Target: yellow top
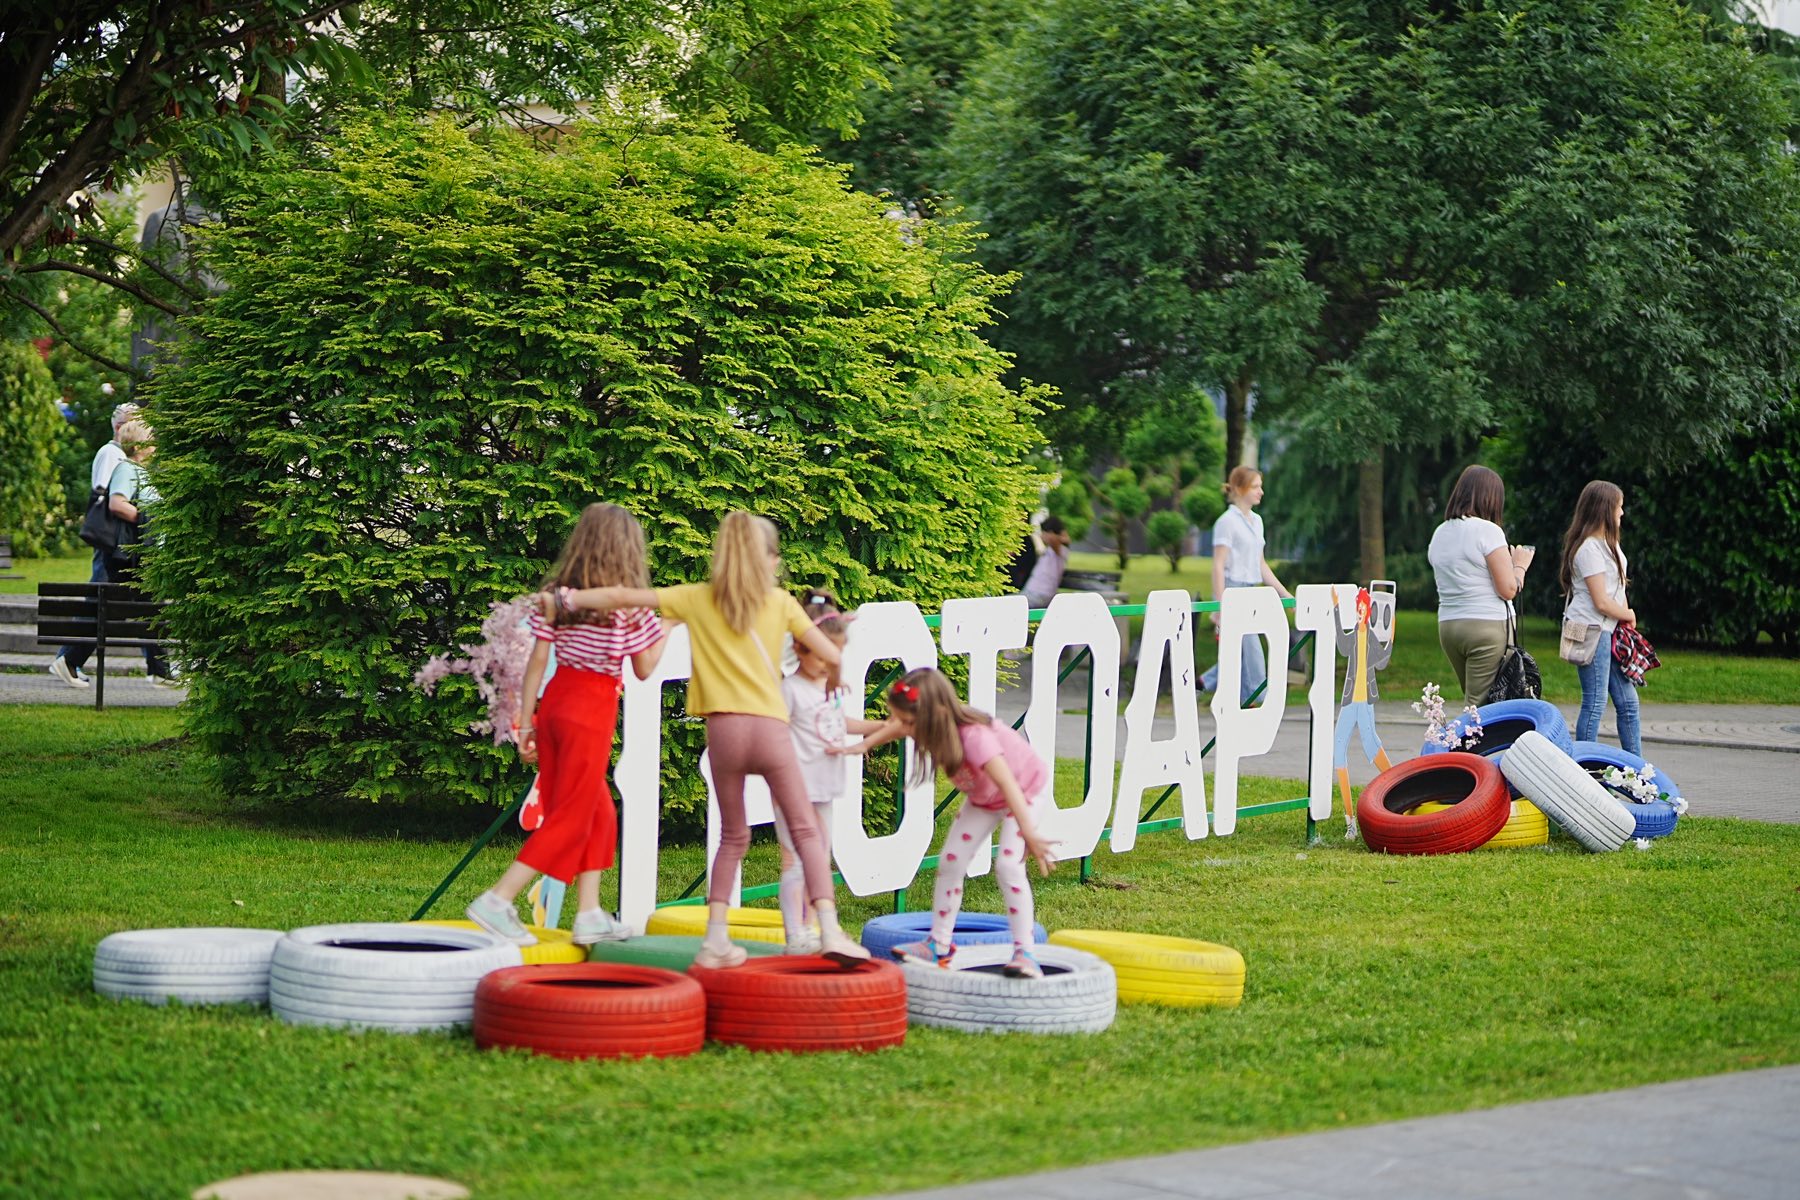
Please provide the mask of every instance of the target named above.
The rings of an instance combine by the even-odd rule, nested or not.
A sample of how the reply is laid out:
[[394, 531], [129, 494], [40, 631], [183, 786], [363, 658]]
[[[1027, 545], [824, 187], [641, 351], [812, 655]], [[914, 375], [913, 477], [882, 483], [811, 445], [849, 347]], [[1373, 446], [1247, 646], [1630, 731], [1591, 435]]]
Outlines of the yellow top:
[[1369, 633], [1367, 621], [1363, 621], [1358, 624], [1356, 635], [1356, 644], [1355, 677], [1351, 700], [1356, 703], [1369, 703], [1368, 670], [1367, 666], [1369, 649], [1368, 643]]
[[688, 692], [688, 713], [695, 716], [726, 713], [766, 716], [786, 722], [789, 714], [780, 690], [779, 662], [784, 631], [798, 638], [813, 626], [794, 597], [779, 589], [770, 589], [748, 632], [739, 634], [726, 623], [713, 601], [711, 583], [697, 583], [658, 589], [658, 607], [665, 617], [686, 623], [689, 629], [693, 660]]

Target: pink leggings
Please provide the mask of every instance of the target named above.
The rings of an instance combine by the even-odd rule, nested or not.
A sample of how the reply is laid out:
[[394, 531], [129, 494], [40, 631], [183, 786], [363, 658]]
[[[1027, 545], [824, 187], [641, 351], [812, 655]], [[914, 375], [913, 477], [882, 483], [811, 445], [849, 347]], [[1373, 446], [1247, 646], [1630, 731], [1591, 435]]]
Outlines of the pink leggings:
[[[1000, 827], [998, 853], [993, 868], [1015, 946], [1028, 949], [1034, 942], [1033, 898], [1025, 865], [1026, 848], [1018, 827], [1009, 810], [990, 810], [966, 801], [947, 832], [937, 871], [931, 937], [939, 945], [951, 944], [954, 926], [962, 904], [963, 884], [972, 851]], [[1028, 812], [1034, 806], [1027, 800]]]
[[834, 888], [828, 852], [815, 822], [787, 722], [773, 718], [743, 714], [712, 714], [706, 717], [708, 751], [721, 820], [721, 839], [711, 867], [708, 902], [729, 902], [731, 887], [750, 841], [744, 806], [744, 777], [755, 774], [763, 777], [792, 834], [793, 848], [802, 865], [808, 898], [815, 904], [833, 902]]

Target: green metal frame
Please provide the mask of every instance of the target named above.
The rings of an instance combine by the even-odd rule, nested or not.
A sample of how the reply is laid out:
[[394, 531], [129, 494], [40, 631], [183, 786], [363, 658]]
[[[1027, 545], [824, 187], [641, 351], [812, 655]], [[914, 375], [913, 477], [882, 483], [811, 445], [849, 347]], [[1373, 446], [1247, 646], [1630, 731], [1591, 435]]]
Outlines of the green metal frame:
[[[498, 817], [413, 915], [412, 920], [421, 920], [480, 851], [521, 808], [530, 789], [528, 784], [515, 801]], [[1300, 810], [1307, 811], [1306, 838], [1309, 844], [1316, 839], [1316, 824], [1310, 814], [1310, 798], [1302, 797], [1238, 808], [1237, 816], [1246, 818]], [[1170, 784], [1145, 813], [1136, 827], [1141, 834], [1179, 828], [1183, 818], [1152, 819], [1165, 802], [1178, 790], [1180, 784]], [[658, 908], [702, 904], [706, 898], [693, 894], [707, 878], [704, 870], [691, 881], [677, 899], [659, 902]], [[763, 884], [741, 890], [742, 900], [766, 899], [777, 894], [779, 884]], [[875, 698], [902, 675], [903, 668], [895, 666], [867, 691], [868, 698]], [[1058, 674], [1058, 686], [1091, 656], [1088, 647], [1083, 647]], [[1142, 604], [1108, 605], [1108, 612], [1115, 617], [1144, 616], [1147, 606]], [[1092, 751], [1090, 722], [1083, 758], [1083, 794], [1091, 779]], [[960, 794], [954, 787], [934, 809], [934, 823]], [[1216, 612], [1221, 607], [1217, 601], [1198, 601], [1191, 604], [1194, 613]], [[1085, 882], [1093, 876], [1092, 855], [1080, 859], [1080, 879]], [[906, 888], [894, 891], [894, 912], [906, 912]], [[904, 803], [905, 779], [896, 780], [896, 807]], [[1315, 637], [1309, 630], [1303, 633], [1292, 649], [1303, 648]], [[939, 862], [937, 854], [922, 859], [920, 869], [934, 869]], [[935, 629], [941, 625], [941, 614], [926, 615], [925, 625]], [[1253, 702], [1262, 696], [1268, 687], [1268, 679], [1248, 698]], [[1040, 621], [1046, 609], [1031, 609], [1027, 620]], [[1216, 737], [1202, 749], [1202, 760], [1216, 748]], [[1023, 714], [1011, 724], [1018, 730], [1025, 720]], [[1294, 599], [1282, 600], [1283, 608], [1294, 608]], [[1101, 830], [1102, 839], [1111, 833], [1111, 826]], [[834, 881], [843, 883], [843, 875], [834, 872]], [[1090, 674], [1089, 707], [1092, 703], [1092, 682]]]

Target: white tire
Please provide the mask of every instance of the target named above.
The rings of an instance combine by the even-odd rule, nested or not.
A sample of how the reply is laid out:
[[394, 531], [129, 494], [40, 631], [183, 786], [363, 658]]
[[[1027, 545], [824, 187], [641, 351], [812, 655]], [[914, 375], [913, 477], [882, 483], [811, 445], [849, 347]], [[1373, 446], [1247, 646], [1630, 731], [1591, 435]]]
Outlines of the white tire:
[[1610, 852], [1618, 849], [1633, 836], [1636, 821], [1625, 805], [1606, 790], [1569, 755], [1539, 733], [1527, 731], [1502, 754], [1501, 767], [1510, 784], [1591, 852]]
[[94, 958], [94, 987], [98, 994], [117, 999], [135, 999], [159, 1005], [173, 1000], [188, 1004], [266, 1003], [272, 951], [282, 936], [281, 931], [224, 927], [203, 927], [128, 931], [109, 935], [97, 945]]
[[269, 1002], [273, 1013], [289, 1023], [411, 1032], [449, 1029], [472, 1022], [475, 986], [488, 971], [522, 964], [521, 948], [481, 931], [407, 924], [366, 924], [317, 925], [292, 931], [275, 946], [269, 974]]
[[1043, 979], [1007, 978], [1000, 969], [1015, 953], [1011, 945], [958, 947], [951, 970], [910, 960], [900, 963], [905, 976], [910, 1023], [973, 1032], [1016, 1032], [1048, 1034], [1101, 1032], [1110, 1027], [1116, 1014], [1117, 986], [1112, 967], [1094, 955], [1041, 943], [1032, 950], [1044, 972]]

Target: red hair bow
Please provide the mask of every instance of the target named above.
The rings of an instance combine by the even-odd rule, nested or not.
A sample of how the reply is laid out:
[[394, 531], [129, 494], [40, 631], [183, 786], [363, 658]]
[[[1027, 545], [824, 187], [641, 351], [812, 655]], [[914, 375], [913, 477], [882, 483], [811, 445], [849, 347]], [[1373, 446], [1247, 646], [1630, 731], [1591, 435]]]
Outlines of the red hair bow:
[[917, 705], [920, 695], [918, 687], [914, 684], [902, 681], [894, 684], [890, 692], [891, 697], [902, 700], [910, 704]]

